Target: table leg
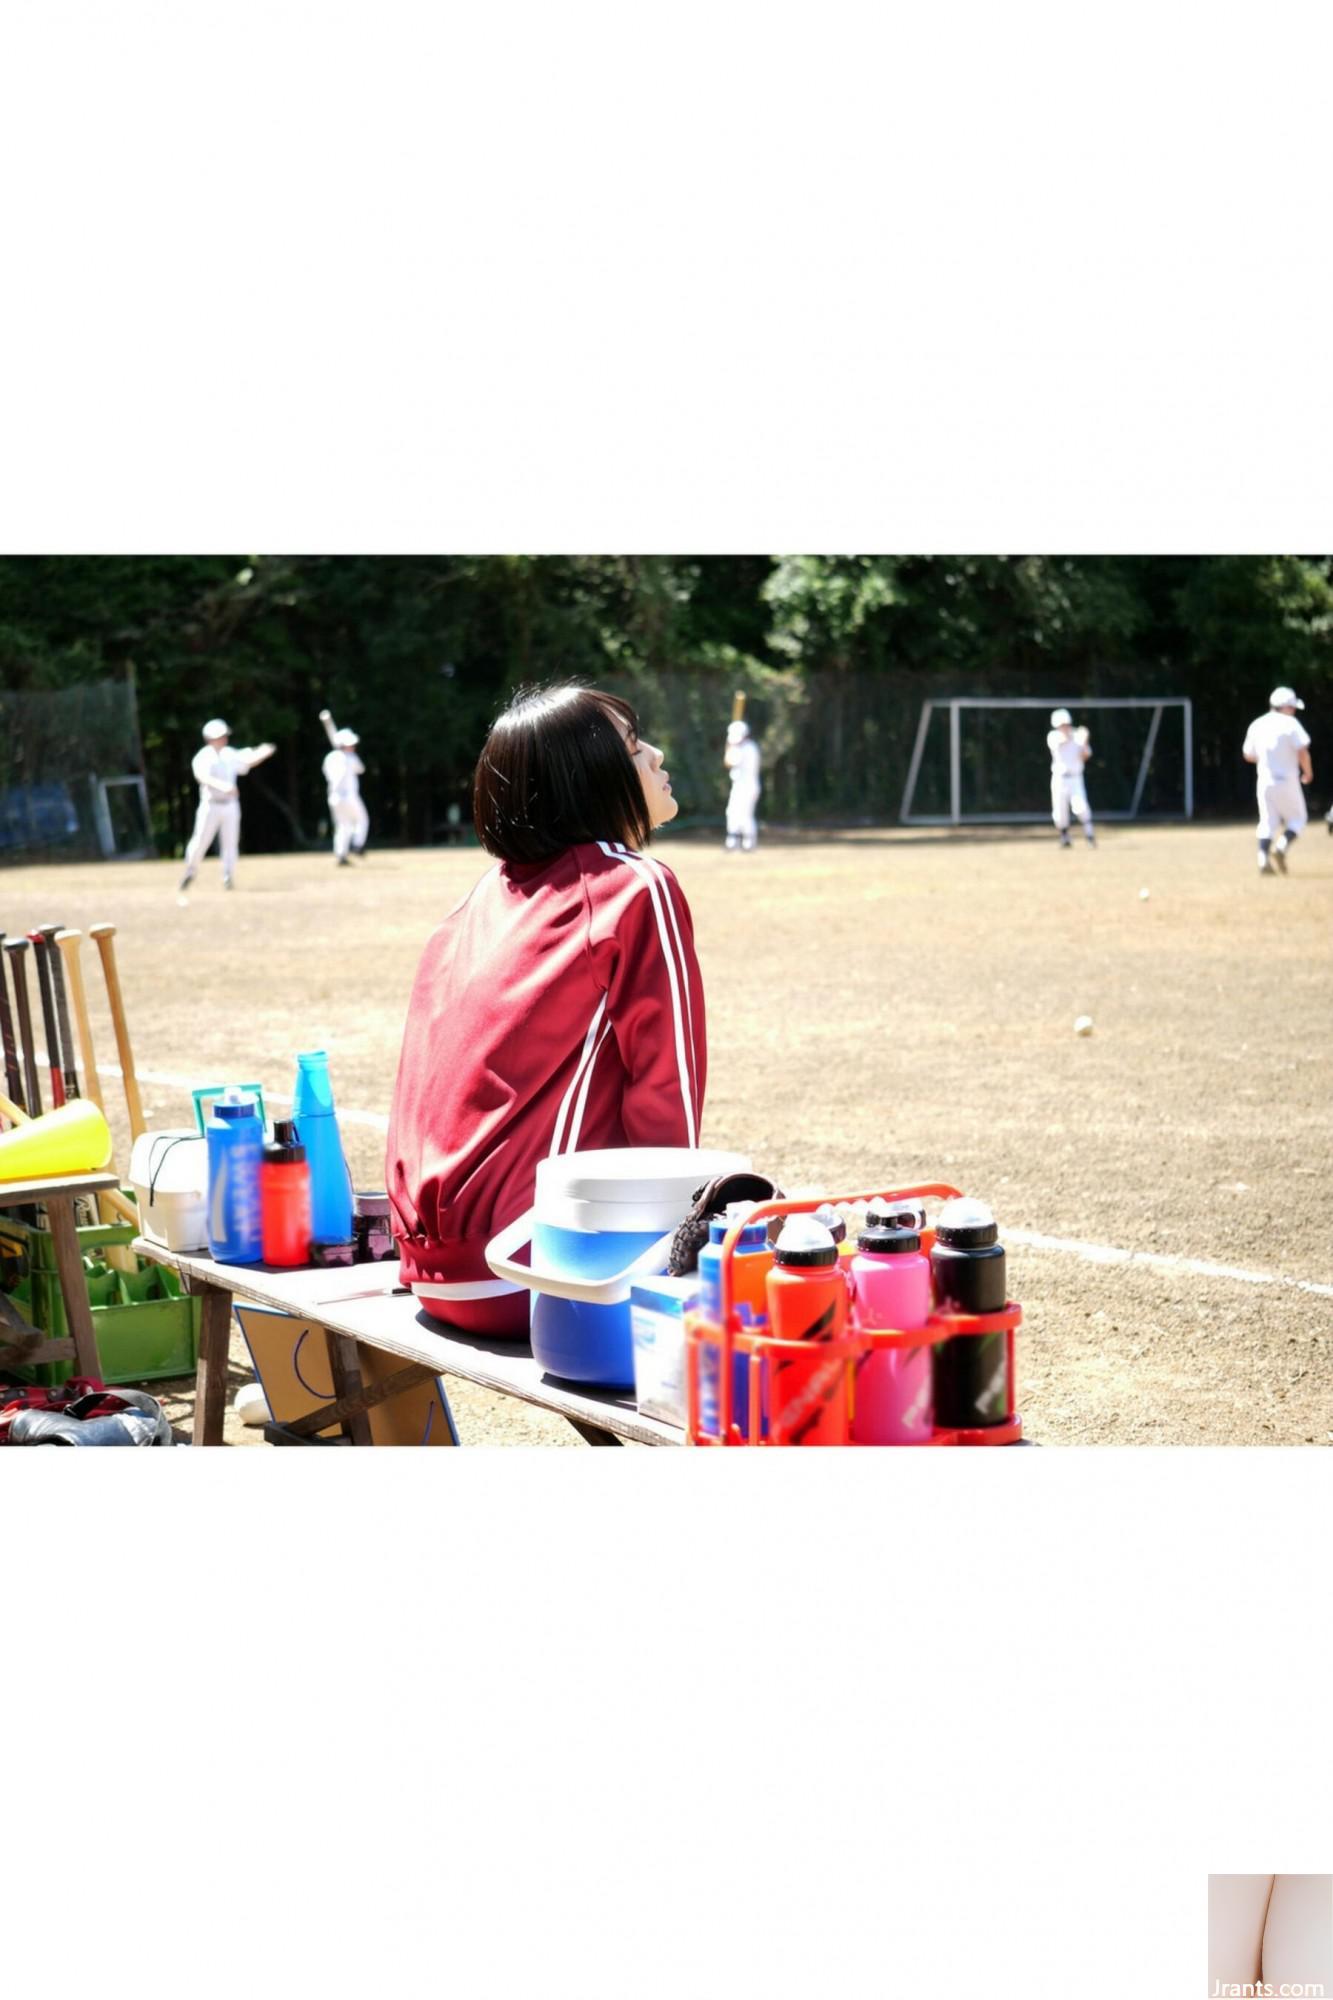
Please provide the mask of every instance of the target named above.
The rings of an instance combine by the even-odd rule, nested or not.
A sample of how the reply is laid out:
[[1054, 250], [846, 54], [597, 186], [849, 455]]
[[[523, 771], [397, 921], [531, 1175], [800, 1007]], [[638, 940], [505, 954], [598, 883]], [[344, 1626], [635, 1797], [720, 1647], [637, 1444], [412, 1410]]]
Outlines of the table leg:
[[[363, 1387], [356, 1340], [326, 1328], [326, 1341], [336, 1401], [360, 1397]], [[373, 1442], [368, 1414], [363, 1407], [359, 1412], [343, 1418], [343, 1429], [353, 1446], [371, 1446]]]
[[216, 1286], [204, 1285], [202, 1292], [202, 1306], [196, 1378], [196, 1392], [192, 1433], [194, 1445], [221, 1445], [223, 1441], [232, 1300], [230, 1292]]
[[589, 1446], [621, 1446], [623, 1442], [617, 1435], [585, 1421], [566, 1416], [566, 1420], [584, 1440]]
[[73, 1338], [77, 1373], [101, 1381], [101, 1370], [86, 1283], [70, 1199], [48, 1196], [46, 1202], [49, 1226], [69, 1331]]

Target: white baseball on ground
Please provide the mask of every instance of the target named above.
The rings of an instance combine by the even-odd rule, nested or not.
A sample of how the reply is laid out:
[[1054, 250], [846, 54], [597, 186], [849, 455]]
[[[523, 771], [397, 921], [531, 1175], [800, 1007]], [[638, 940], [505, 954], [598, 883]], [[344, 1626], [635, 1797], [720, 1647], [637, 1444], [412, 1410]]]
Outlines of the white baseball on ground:
[[1139, 896], [1140, 900], [1149, 900], [1150, 890], [1146, 887], [1142, 887], [1139, 892]]
[[1074, 1031], [1077, 1036], [1085, 1037], [1092, 1034], [1094, 1025], [1091, 1016], [1081, 1015], [1075, 1019]]
[[262, 1386], [256, 1382], [238, 1389], [232, 1407], [245, 1424], [255, 1427], [262, 1426], [269, 1418], [268, 1403]]

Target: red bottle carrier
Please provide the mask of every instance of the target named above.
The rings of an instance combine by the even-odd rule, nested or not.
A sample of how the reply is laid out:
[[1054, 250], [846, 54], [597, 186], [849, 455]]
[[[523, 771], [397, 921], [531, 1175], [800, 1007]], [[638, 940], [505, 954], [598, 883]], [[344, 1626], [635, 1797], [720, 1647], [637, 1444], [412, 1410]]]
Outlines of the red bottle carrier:
[[[733, 1306], [732, 1256], [743, 1226], [760, 1219], [812, 1212], [826, 1202], [858, 1206], [958, 1197], [960, 1190], [940, 1182], [901, 1189], [758, 1204], [728, 1231], [722, 1243], [721, 1272], [722, 1326], [715, 1326], [696, 1312], [686, 1316], [685, 1339], [688, 1443], [701, 1446], [764, 1445], [787, 1442], [784, 1436], [762, 1436], [764, 1361], [774, 1369], [787, 1359], [804, 1363], [807, 1374], [813, 1357], [811, 1343], [781, 1340], [744, 1328]], [[936, 1446], [996, 1446], [1022, 1442], [1022, 1419], [1017, 1413], [1014, 1333], [1021, 1322], [1021, 1307], [1010, 1300], [1000, 1312], [972, 1316], [934, 1309], [923, 1327], [909, 1331], [851, 1325], [843, 1337], [818, 1345], [820, 1391], [827, 1406], [841, 1396], [850, 1432], [857, 1365], [870, 1354], [886, 1349], [934, 1345], [949, 1339], [1005, 1332], [1009, 1402], [1003, 1421], [980, 1428], [935, 1428], [929, 1443]], [[700, 1359], [703, 1345], [720, 1348], [717, 1385], [720, 1436], [703, 1431], [700, 1420]], [[740, 1413], [733, 1410], [732, 1355], [747, 1356], [748, 1407]], [[935, 1237], [934, 1229], [921, 1230], [921, 1247], [928, 1255]]]

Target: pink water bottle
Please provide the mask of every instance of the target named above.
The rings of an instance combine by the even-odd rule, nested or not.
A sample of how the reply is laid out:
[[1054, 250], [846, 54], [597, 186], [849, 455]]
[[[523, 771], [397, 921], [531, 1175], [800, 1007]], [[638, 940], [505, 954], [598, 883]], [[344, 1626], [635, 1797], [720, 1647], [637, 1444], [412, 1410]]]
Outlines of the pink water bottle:
[[[933, 1433], [932, 1357], [930, 1344], [877, 1349], [860, 1361], [856, 1372], [851, 1437], [854, 1444], [902, 1445], [928, 1443]], [[850, 1267], [855, 1319], [864, 1327], [909, 1332], [925, 1326], [932, 1304], [930, 1265], [915, 1231], [879, 1226], [862, 1231]]]

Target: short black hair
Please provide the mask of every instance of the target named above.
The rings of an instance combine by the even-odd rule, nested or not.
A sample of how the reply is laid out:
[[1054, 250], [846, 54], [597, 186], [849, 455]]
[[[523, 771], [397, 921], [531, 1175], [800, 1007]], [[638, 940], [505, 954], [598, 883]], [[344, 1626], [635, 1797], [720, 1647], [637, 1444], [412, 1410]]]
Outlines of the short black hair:
[[473, 784], [473, 822], [482, 846], [505, 861], [544, 862], [580, 842], [612, 840], [642, 849], [651, 837], [651, 822], [640, 778], [614, 719], [618, 718], [635, 740], [639, 732], [636, 712], [622, 699], [572, 682], [520, 690], [493, 724], [477, 764]]

